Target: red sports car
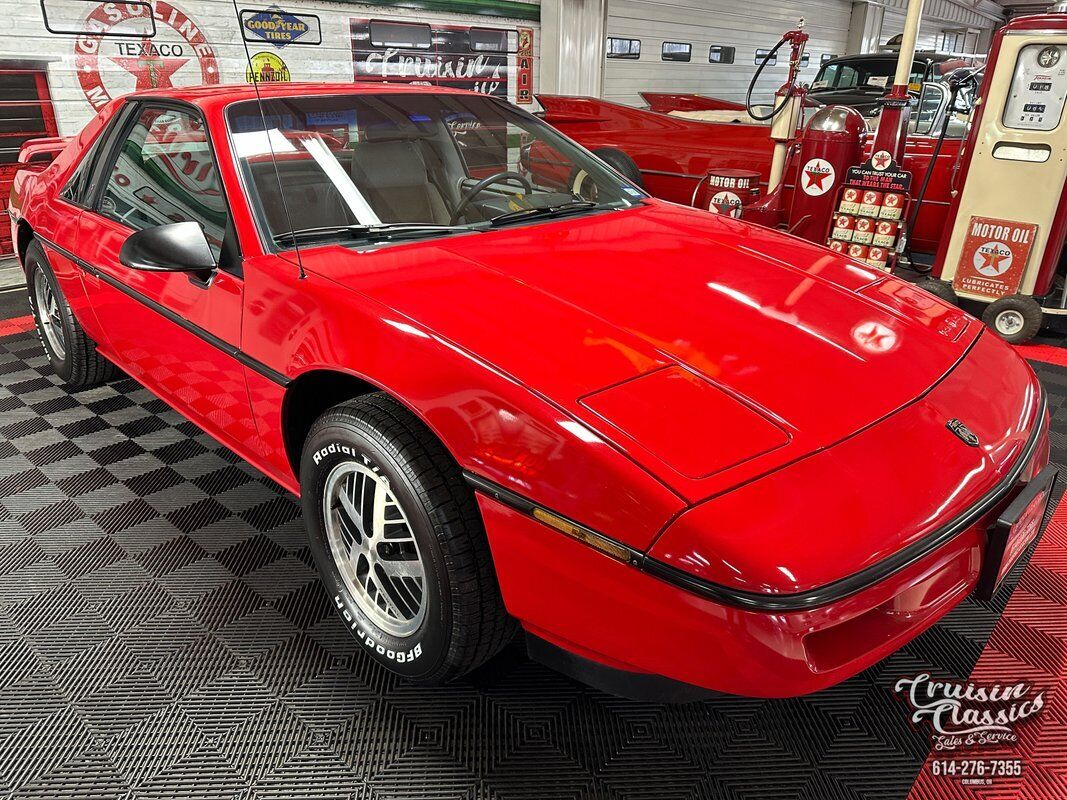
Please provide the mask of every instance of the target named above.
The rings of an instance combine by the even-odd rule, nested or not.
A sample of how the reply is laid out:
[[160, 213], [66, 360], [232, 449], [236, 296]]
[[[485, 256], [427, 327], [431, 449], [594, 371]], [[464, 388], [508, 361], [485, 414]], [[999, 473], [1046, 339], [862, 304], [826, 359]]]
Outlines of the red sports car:
[[[107, 380], [117, 366], [301, 499], [310, 540], [326, 589], [359, 645], [381, 665], [416, 681], [455, 678], [490, 658], [520, 625], [536, 658], [625, 695], [690, 696], [697, 688], [760, 696], [799, 695], [836, 683], [896, 650], [977, 588], [990, 592], [1038, 531], [1049, 488], [1047, 414], [1042, 389], [1026, 363], [969, 315], [888, 275], [780, 233], [654, 199], [534, 116], [491, 97], [427, 87], [280, 84], [268, 87], [218, 87], [139, 93], [113, 102], [42, 171], [21, 174], [11, 219], [44, 349], [59, 376], [76, 388]], [[528, 153], [533, 147], [556, 162], [553, 169], [532, 169]]]

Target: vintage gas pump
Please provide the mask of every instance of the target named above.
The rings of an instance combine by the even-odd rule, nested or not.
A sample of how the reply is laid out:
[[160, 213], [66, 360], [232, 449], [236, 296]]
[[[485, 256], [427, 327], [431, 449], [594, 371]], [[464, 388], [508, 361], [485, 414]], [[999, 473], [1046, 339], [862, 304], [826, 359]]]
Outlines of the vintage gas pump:
[[939, 295], [990, 303], [982, 318], [1007, 341], [1025, 342], [1038, 332], [1044, 314], [1067, 314], [1067, 290], [1054, 287], [1067, 232], [1067, 117], [1064, 112], [1067, 95], [1067, 14], [1053, 13], [1014, 19], [996, 34], [991, 48], [984, 81], [954, 185], [961, 187], [952, 200], [944, 237], [932, 271], [942, 282], [923, 282]]
[[[771, 121], [770, 137], [774, 144], [766, 198], [743, 209], [745, 218], [768, 227], [776, 227], [783, 219], [785, 212], [782, 201], [783, 180], [791, 147], [796, 143], [808, 89], [799, 83], [799, 73], [806, 44], [810, 36], [804, 30], [804, 19], [800, 18], [797, 29], [786, 32], [779, 42], [766, 54], [753, 75], [746, 96], [746, 106], [749, 116], [758, 121]], [[776, 91], [772, 104], [766, 111], [752, 103], [752, 95], [757, 82], [765, 67], [775, 59], [777, 52], [787, 44], [791, 47], [788, 76], [784, 84]]]

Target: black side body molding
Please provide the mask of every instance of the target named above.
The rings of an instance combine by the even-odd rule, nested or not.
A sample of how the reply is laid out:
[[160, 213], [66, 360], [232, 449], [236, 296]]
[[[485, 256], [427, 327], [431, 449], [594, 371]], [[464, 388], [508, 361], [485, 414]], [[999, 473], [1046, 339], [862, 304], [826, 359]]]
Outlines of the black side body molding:
[[51, 241], [37, 235], [37, 239], [44, 245], [54, 250], [75, 264], [82, 270], [149, 308], [185, 330], [238, 361], [238, 362], [280, 386], [287, 387], [291, 382], [290, 378], [257, 360], [252, 358], [239, 349], [126, 285]]

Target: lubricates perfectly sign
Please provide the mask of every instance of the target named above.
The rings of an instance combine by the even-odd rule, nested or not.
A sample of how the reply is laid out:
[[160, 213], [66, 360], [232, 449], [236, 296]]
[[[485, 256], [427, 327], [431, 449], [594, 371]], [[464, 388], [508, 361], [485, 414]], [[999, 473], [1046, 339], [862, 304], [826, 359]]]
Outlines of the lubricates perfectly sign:
[[1037, 235], [1038, 225], [992, 218], [971, 216], [953, 282], [954, 289], [961, 292], [994, 299], [1017, 293], [1032, 247]]

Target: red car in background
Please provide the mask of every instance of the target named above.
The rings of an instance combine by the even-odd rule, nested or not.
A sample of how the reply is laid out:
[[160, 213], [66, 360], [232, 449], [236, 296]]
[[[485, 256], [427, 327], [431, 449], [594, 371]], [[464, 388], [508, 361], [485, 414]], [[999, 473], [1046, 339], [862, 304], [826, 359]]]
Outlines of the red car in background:
[[[544, 119], [655, 196], [679, 204], [707, 207], [711, 195], [704, 180], [710, 170], [732, 169], [758, 171], [760, 186], [766, 191], [773, 148], [769, 124], [753, 120], [742, 105], [703, 96], [644, 93], [650, 109], [637, 108], [596, 98], [538, 94]], [[914, 186], [920, 186], [929, 170], [934, 170], [910, 239], [914, 251], [933, 254], [942, 236], [952, 195], [955, 165], [961, 148], [964, 123], [955, 119], [938, 152], [936, 131], [929, 134], [908, 133], [902, 168], [912, 171]], [[783, 207], [791, 205], [799, 165], [796, 152], [786, 164]], [[869, 155], [872, 135], [866, 136], [865, 155]], [[810, 106], [814, 105], [818, 92], [809, 94]], [[806, 112], [808, 120], [813, 112], [809, 106]], [[874, 121], [867, 121], [873, 133]]]
[[[118, 366], [214, 437], [301, 497], [309, 538], [326, 589], [360, 647], [376, 662], [415, 681], [452, 679], [487, 660], [522, 626], [534, 655], [585, 680], [633, 695], [704, 689], [763, 696], [799, 695], [837, 683], [889, 654], [937, 620], [980, 584], [989, 591], [1038, 531], [1032, 518], [1049, 489], [1047, 414], [1042, 389], [1028, 365], [973, 318], [904, 282], [778, 232], [652, 199], [537, 118], [493, 98], [436, 87], [286, 84], [260, 87], [215, 87], [138, 93], [113, 102], [42, 171], [22, 174], [11, 221], [44, 349], [58, 374], [76, 388], [108, 379]], [[533, 149], [556, 168], [532, 172], [523, 165]]]

